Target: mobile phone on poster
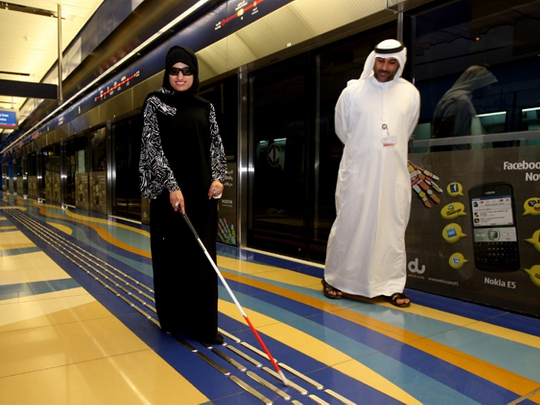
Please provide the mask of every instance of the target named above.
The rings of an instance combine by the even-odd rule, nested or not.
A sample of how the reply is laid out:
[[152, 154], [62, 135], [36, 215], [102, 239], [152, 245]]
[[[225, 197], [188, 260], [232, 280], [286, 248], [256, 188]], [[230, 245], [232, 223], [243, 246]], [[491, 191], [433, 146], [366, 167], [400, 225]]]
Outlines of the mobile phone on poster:
[[471, 216], [475, 267], [479, 270], [497, 272], [506, 272], [519, 270], [521, 266], [519, 249], [518, 234], [515, 211], [514, 194], [512, 185], [508, 183], [490, 183], [473, 187], [469, 191], [469, 199]]

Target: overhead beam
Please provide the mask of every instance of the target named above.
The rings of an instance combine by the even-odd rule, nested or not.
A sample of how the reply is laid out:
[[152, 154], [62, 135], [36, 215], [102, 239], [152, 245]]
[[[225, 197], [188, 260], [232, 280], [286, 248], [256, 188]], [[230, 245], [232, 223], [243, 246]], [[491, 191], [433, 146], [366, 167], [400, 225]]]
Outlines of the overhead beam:
[[57, 86], [52, 84], [33, 83], [5, 80], [0, 80], [0, 95], [7, 96], [11, 96], [27, 98], [50, 99], [57, 99], [58, 94], [57, 91]]

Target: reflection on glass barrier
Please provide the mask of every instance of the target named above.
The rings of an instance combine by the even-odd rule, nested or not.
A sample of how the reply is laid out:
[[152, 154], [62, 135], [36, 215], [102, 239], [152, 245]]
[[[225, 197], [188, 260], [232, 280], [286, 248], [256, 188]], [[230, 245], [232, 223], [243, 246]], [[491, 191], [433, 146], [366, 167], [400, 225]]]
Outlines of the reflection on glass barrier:
[[[476, 118], [477, 114], [473, 101], [473, 92], [481, 90], [486, 91], [492, 84], [497, 82], [497, 78], [484, 66], [474, 65], [464, 71], [453, 85], [443, 96], [437, 104], [433, 116], [431, 131], [431, 138], [436, 139], [455, 137], [461, 137], [486, 133], [483, 123]], [[470, 144], [456, 144], [449, 146], [438, 146], [432, 147], [432, 151], [465, 150], [470, 148]]]
[[535, 107], [533, 108], [521, 109], [522, 125], [522, 130], [528, 131], [539, 130], [540, 128], [540, 107]]
[[495, 112], [480, 114], [477, 115], [480, 121], [481, 125], [483, 129], [483, 133], [489, 134], [500, 133], [505, 132], [506, 118], [507, 114], [506, 111], [498, 111], [500, 112]]

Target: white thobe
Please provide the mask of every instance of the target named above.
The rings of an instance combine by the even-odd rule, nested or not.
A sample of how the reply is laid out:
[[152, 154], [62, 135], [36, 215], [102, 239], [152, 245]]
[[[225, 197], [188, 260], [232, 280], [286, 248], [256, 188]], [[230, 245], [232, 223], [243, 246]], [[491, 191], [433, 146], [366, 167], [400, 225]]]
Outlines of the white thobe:
[[405, 230], [409, 219], [411, 200], [410, 176], [407, 167], [408, 142], [418, 121], [420, 102], [419, 92], [411, 83], [399, 77], [387, 83], [380, 83], [372, 75], [366, 79], [352, 81], [343, 91], [336, 106], [335, 117], [336, 134], [345, 145], [339, 171], [336, 192], [336, 203], [337, 217], [331, 229], [328, 243], [325, 270], [325, 279], [330, 285], [347, 293], [370, 297], [403, 292], [406, 280]]

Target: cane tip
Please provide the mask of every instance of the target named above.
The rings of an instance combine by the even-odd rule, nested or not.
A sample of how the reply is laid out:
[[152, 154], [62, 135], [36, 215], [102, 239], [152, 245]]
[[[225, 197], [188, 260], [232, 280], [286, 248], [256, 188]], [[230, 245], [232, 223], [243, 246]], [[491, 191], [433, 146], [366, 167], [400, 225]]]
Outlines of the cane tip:
[[288, 381], [281, 370], [279, 370], [279, 374], [281, 378], [283, 383], [285, 386], [289, 386], [289, 382]]

